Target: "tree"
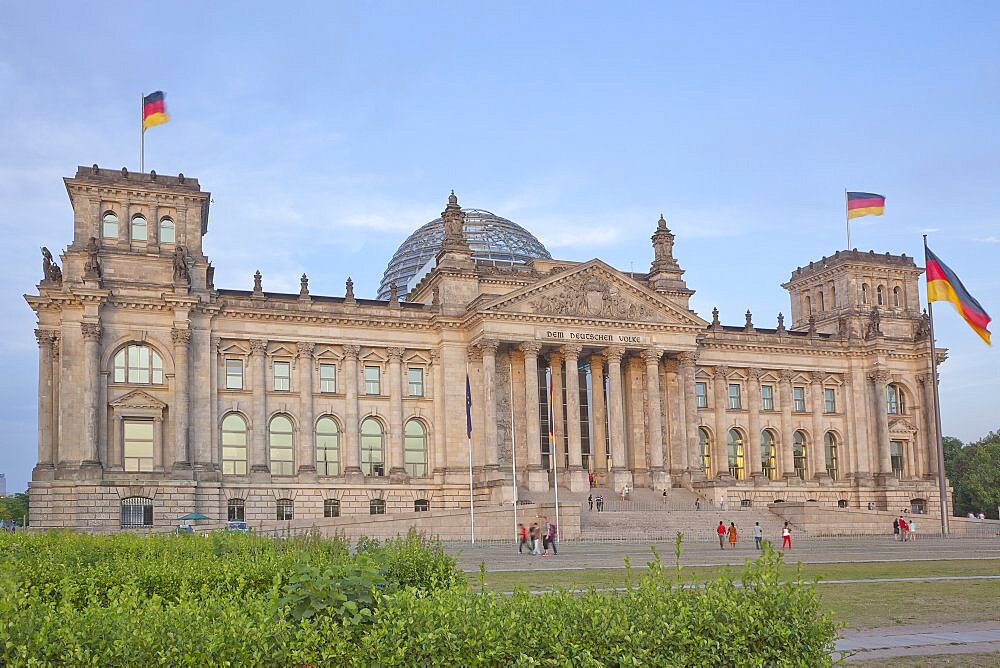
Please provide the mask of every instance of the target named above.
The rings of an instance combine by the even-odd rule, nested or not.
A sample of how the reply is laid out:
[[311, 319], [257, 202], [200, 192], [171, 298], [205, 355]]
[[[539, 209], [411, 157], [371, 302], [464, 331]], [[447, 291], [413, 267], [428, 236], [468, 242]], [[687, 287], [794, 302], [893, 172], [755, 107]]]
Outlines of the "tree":
[[978, 513], [982, 512], [994, 519], [997, 515], [997, 507], [1000, 503], [1000, 430], [996, 430], [977, 441], [963, 446], [955, 452], [951, 468], [946, 464], [946, 471], [951, 481], [954, 492], [954, 510], [956, 515], [963, 516], [970, 512]]
[[0, 520], [13, 520], [20, 526], [28, 516], [29, 506], [29, 499], [27, 494], [22, 492], [6, 497], [0, 497]]
[[942, 439], [944, 459], [944, 463], [946, 475], [950, 480], [954, 480], [954, 468], [956, 459], [959, 455], [964, 445], [960, 439], [950, 436], [946, 436]]

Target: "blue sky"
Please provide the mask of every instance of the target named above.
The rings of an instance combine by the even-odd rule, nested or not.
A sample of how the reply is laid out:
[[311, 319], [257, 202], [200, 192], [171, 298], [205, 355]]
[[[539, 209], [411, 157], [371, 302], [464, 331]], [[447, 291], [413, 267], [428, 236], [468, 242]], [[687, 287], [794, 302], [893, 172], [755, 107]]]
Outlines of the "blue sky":
[[[1000, 39], [1000, 5], [993, 3], [750, 3], [264, 3], [0, 2], [0, 224], [3, 230], [0, 305], [0, 467], [11, 490], [24, 489], [34, 463], [37, 359], [33, 315], [21, 297], [40, 279], [39, 245], [62, 250], [70, 240], [71, 212], [61, 179], [81, 164], [137, 170], [139, 94], [162, 88], [173, 121], [147, 132], [146, 169], [196, 176], [214, 197], [206, 245], [220, 287], [250, 289], [254, 270], [262, 270], [265, 289], [296, 291], [300, 273], [309, 273], [313, 293], [340, 295], [350, 274], [359, 296], [374, 297], [385, 264], [408, 233], [441, 212], [453, 187], [463, 206], [488, 209], [532, 230], [557, 258], [581, 260], [599, 257], [623, 269], [647, 270], [651, 256], [649, 238], [662, 211], [677, 236], [676, 253], [703, 318], [718, 304], [724, 322], [741, 325], [747, 307], [763, 327], [789, 306], [781, 282], [798, 266], [845, 247], [844, 188], [887, 194], [886, 216], [855, 220], [852, 246], [921, 257], [921, 232], [931, 230], [931, 245], [994, 317], [1000, 317], [1000, 187]], [[939, 343], [952, 351], [942, 370], [943, 431], [970, 441], [1000, 426], [994, 393], [1000, 392], [1000, 359], [945, 304], [936, 317]]]

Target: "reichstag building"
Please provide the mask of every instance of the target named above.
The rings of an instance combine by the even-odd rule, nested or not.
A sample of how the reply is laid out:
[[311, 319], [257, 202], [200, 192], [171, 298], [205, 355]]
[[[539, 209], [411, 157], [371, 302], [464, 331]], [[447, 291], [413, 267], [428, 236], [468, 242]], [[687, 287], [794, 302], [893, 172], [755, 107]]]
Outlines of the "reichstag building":
[[[96, 530], [173, 525], [175, 517], [191, 512], [267, 525], [291, 520], [468, 508], [470, 468], [476, 505], [509, 503], [516, 482], [522, 496], [545, 497], [556, 480], [569, 499], [586, 497], [591, 473], [604, 490], [684, 488], [730, 506], [813, 500], [824, 506], [897, 508], [920, 503], [937, 513], [929, 337], [917, 290], [921, 269], [907, 256], [845, 250], [790, 270], [788, 321], [721, 323], [716, 312], [705, 320], [688, 307], [691, 295], [665, 219], [652, 220], [649, 272], [622, 272], [597, 259], [581, 263], [555, 259], [528, 230], [486, 210], [462, 209], [453, 193], [441, 215], [406, 238], [387, 266], [377, 300], [356, 297], [349, 279], [340, 295], [313, 295], [304, 274], [297, 295], [265, 291], [259, 272], [250, 291], [217, 287], [202, 242], [209, 229], [209, 196], [194, 178], [101, 169], [93, 165], [64, 180], [72, 207], [72, 241], [57, 258], [43, 248], [43, 278], [27, 301], [38, 317], [38, 459], [30, 486], [32, 526]], [[466, 434], [466, 373], [470, 380], [473, 433]]]

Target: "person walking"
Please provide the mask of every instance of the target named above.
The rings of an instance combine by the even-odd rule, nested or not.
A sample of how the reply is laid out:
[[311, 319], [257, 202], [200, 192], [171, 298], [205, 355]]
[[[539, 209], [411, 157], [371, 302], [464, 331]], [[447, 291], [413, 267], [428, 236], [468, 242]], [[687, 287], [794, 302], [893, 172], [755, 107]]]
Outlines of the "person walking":
[[593, 511], [594, 507], [594, 499], [592, 494], [589, 494], [587, 499], [588, 507], [589, 511]]
[[552, 555], [556, 557], [558, 553], [556, 545], [557, 531], [557, 526], [554, 521], [549, 524], [549, 544], [552, 550]]
[[737, 530], [734, 523], [731, 522], [727, 532], [728, 534], [728, 538], [731, 548], [735, 548], [737, 541]]
[[538, 542], [539, 528], [537, 523], [533, 522], [529, 529], [529, 537], [531, 549], [529, 554], [538, 555], [540, 554]]
[[902, 542], [908, 542], [908, 525], [905, 519], [901, 515], [898, 519], [901, 539]]
[[911, 541], [915, 541], [917, 537], [917, 533], [916, 522], [914, 518], [911, 518], [908, 526], [909, 532], [909, 537]]
[[696, 511], [700, 511], [701, 507], [699, 498], [696, 498], [694, 503], [694, 507]]
[[[528, 534], [527, 529], [523, 523], [518, 523], [519, 531], [519, 544], [518, 548], [519, 554], [523, 554], [523, 548], [527, 545], [528, 539]], [[529, 554], [530, 552], [530, 546], [529, 548]]]
[[755, 544], [755, 549], [759, 550], [761, 549], [762, 535], [762, 529], [758, 520], [755, 524], [753, 528], [753, 536]]
[[791, 543], [791, 529], [787, 520], [784, 524], [782, 531], [782, 550], [786, 549], [786, 548], [790, 550], [792, 546]]
[[592, 488], [595, 486], [594, 483], [594, 475], [592, 472], [588, 473], [588, 483], [590, 488]]
[[727, 531], [723, 521], [720, 521], [716, 529], [718, 536], [720, 547], [720, 549], [724, 549], [724, 544]]
[[541, 529], [542, 544], [543, 548], [542, 556], [549, 556], [549, 550], [550, 538], [549, 538], [551, 527], [547, 517], [542, 517], [543, 523]]
[[900, 540], [900, 528], [899, 519], [893, 519], [893, 533], [895, 542]]
[[596, 508], [598, 512], [602, 512], [604, 508], [604, 501], [602, 495], [598, 494], [595, 499]]

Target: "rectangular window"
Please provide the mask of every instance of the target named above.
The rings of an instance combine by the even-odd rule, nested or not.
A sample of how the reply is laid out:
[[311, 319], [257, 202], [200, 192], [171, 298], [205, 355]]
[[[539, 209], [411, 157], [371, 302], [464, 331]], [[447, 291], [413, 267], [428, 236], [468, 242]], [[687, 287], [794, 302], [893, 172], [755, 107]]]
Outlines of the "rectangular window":
[[153, 421], [124, 420], [123, 425], [123, 445], [124, 471], [153, 471], [154, 445], [153, 441], [154, 431], [154, 425]]
[[903, 449], [904, 445], [902, 441], [890, 441], [890, 454], [892, 473], [898, 479], [902, 479], [903, 475]]
[[836, 401], [835, 390], [832, 388], [824, 388], [824, 409], [826, 413], [836, 413]]
[[424, 376], [422, 368], [414, 368], [412, 367], [408, 369], [408, 376], [409, 396], [418, 397], [424, 396]]
[[695, 382], [695, 388], [696, 408], [708, 408], [707, 385], [703, 382]]
[[765, 411], [774, 411], [774, 389], [772, 385], [761, 385], [761, 409]]
[[364, 366], [365, 395], [380, 395], [380, 367], [376, 366]]
[[803, 387], [793, 387], [793, 411], [798, 412], [805, 412], [806, 409], [805, 404], [805, 396]]
[[332, 364], [320, 364], [320, 391], [324, 393], [332, 393], [336, 392], [336, 365]]
[[728, 384], [729, 402], [729, 408], [734, 410], [741, 409], [741, 405], [740, 384]]
[[244, 384], [243, 373], [243, 361], [240, 359], [226, 359], [226, 389], [243, 389]]
[[288, 391], [290, 388], [290, 362], [274, 362], [273, 367], [274, 390], [279, 391]]

